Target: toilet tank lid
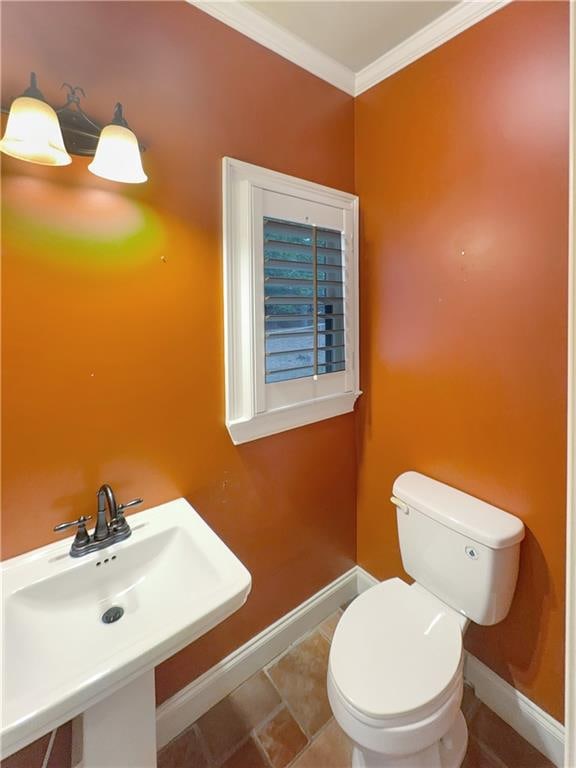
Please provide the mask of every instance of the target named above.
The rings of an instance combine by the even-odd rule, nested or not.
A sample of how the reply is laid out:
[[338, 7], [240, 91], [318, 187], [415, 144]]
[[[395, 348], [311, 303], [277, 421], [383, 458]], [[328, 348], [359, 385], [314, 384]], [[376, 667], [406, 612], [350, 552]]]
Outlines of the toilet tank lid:
[[395, 481], [393, 487], [393, 495], [412, 508], [448, 527], [472, 539], [493, 549], [509, 547], [521, 541], [524, 537], [524, 525], [519, 518], [479, 499], [414, 471], [409, 471], [400, 475]]

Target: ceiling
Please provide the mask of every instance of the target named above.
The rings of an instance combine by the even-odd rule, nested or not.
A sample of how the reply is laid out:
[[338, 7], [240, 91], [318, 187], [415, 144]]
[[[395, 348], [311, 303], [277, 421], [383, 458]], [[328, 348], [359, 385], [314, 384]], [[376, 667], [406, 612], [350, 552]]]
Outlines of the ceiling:
[[458, 4], [459, 3], [436, 0], [268, 0], [244, 0], [244, 4], [354, 72], [358, 72]]

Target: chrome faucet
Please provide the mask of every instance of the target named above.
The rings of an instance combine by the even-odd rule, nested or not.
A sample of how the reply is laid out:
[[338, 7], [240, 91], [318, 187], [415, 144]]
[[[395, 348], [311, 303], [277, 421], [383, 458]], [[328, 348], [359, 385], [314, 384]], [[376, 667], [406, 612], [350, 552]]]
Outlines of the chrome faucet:
[[104, 548], [112, 544], [125, 539], [131, 535], [131, 530], [123, 514], [124, 510], [142, 503], [143, 498], [137, 498], [125, 504], [117, 504], [113, 490], [109, 484], [103, 484], [97, 492], [97, 517], [96, 524], [93, 534], [89, 534], [86, 528], [86, 523], [92, 516], [82, 516], [76, 521], [62, 523], [54, 527], [55, 532], [64, 531], [77, 526], [77, 532], [70, 551], [71, 557], [79, 557]]

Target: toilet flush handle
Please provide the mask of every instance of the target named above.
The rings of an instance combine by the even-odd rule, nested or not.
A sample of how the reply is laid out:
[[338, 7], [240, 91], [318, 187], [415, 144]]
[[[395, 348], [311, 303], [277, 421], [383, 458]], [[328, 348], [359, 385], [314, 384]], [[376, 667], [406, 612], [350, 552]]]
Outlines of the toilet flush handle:
[[391, 496], [390, 501], [400, 510], [405, 514], [409, 514], [409, 508], [407, 504], [398, 498], [394, 496]]

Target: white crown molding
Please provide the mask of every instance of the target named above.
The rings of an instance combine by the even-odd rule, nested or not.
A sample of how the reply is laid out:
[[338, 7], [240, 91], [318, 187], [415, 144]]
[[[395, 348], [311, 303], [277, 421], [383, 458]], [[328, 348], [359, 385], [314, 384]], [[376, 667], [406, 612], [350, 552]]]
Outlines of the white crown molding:
[[354, 73], [346, 67], [307, 43], [297, 36], [267, 18], [249, 6], [235, 0], [186, 0], [191, 4], [246, 36], [345, 92], [354, 96], [355, 79]]
[[357, 73], [328, 56], [249, 6], [237, 0], [186, 0], [191, 4], [251, 39], [350, 95], [357, 96], [482, 20], [507, 5], [512, 0], [465, 0], [417, 32]]
[[512, 0], [463, 0], [462, 2], [436, 19], [370, 64], [356, 74], [354, 95], [357, 96], [415, 61], [508, 4]]

